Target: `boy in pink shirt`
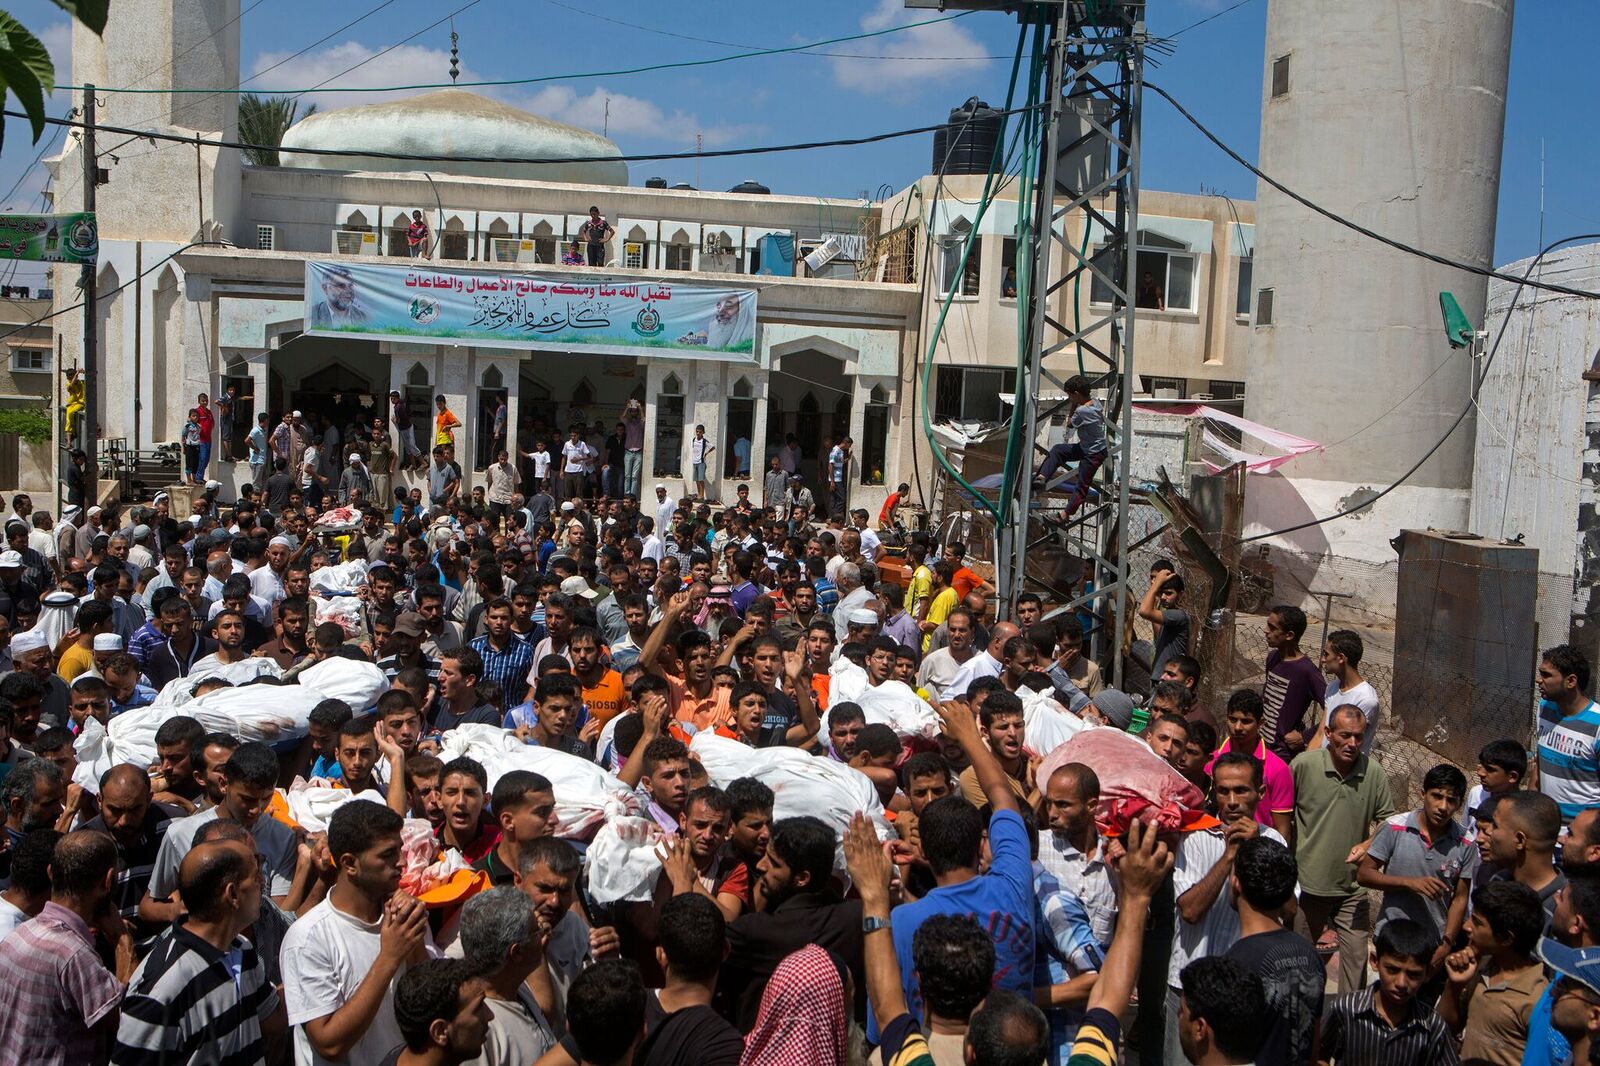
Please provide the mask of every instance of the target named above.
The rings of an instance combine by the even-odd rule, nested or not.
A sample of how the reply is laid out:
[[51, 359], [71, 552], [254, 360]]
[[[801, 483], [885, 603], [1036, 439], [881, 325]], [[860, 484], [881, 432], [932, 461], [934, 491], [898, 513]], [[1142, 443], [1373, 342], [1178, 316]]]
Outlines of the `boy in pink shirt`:
[[1294, 791], [1292, 774], [1288, 766], [1280, 757], [1268, 750], [1261, 736], [1263, 708], [1261, 695], [1253, 689], [1240, 689], [1231, 695], [1227, 705], [1226, 720], [1229, 736], [1206, 765], [1205, 772], [1209, 774], [1217, 756], [1230, 751], [1244, 752], [1261, 762], [1263, 771], [1263, 786], [1256, 813], [1256, 822], [1274, 828], [1287, 840], [1290, 832], [1294, 806]]

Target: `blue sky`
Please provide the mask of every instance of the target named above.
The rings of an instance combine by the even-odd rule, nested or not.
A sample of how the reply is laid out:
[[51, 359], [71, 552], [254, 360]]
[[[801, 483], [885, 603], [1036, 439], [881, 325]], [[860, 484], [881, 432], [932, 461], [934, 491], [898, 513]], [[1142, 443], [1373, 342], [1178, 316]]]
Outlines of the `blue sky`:
[[[697, 132], [709, 148], [836, 138], [931, 124], [971, 94], [1001, 103], [1017, 28], [1005, 14], [975, 14], [954, 21], [828, 49], [857, 55], [919, 57], [893, 60], [792, 54], [632, 76], [613, 76], [484, 91], [531, 110], [598, 130], [609, 106], [609, 133], [625, 152], [692, 150]], [[777, 47], [927, 19], [935, 12], [904, 10], [902, 0], [812, 0], [799, 4], [752, 4], [707, 0], [649, 4], [627, 0], [524, 0], [512, 5], [479, 1], [454, 20], [461, 37], [463, 80], [517, 78], [721, 56], [748, 46]], [[1587, 69], [1589, 43], [1600, 38], [1600, 4], [1523, 3], [1517, 6], [1496, 263], [1531, 254], [1537, 245], [1540, 141], [1546, 139], [1546, 236], [1600, 227], [1600, 210], [1585, 175], [1595, 171], [1597, 149], [1584, 127], [1552, 121], [1594, 95]], [[282, 62], [244, 89], [304, 88], [345, 70], [468, 3], [392, 0], [374, 15], [304, 55], [288, 58], [332, 29], [325, 1], [243, 0], [242, 55], [247, 76]], [[1178, 38], [1175, 53], [1148, 72], [1246, 157], [1256, 157], [1266, 0], [1253, 0]], [[752, 177], [780, 192], [855, 197], [886, 184], [897, 189], [928, 170], [931, 148], [928, 134], [877, 145], [699, 163], [699, 182], [705, 188], [725, 188]], [[1209, 145], [1162, 101], [1149, 96], [1144, 129], [1146, 188], [1254, 197], [1255, 179]], [[448, 23], [359, 67], [335, 84], [365, 86], [445, 79], [450, 45]], [[11, 118], [0, 162], [0, 193], [21, 181], [1, 207], [32, 210], [44, 181], [24, 122]], [[19, 0], [10, 11], [47, 41], [66, 75], [69, 35], [59, 9], [43, 0]], [[1229, 6], [1233, 0], [1153, 0], [1149, 13], [1152, 32], [1166, 35]], [[694, 161], [635, 165], [631, 179], [697, 180]], [[326, 108], [380, 97], [325, 91], [312, 97]], [[336, 9], [340, 25], [382, 1], [359, 0]], [[55, 114], [67, 106], [58, 92]]]

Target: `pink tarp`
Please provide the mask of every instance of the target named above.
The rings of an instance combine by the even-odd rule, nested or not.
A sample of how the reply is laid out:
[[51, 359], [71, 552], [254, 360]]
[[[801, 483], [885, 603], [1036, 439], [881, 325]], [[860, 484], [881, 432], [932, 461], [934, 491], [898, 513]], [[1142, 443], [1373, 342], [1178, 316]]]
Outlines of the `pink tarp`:
[[[1303, 454], [1323, 449], [1320, 443], [1254, 422], [1205, 404], [1140, 398], [1134, 401], [1138, 409], [1146, 413], [1188, 417], [1201, 417], [1228, 425], [1276, 450], [1277, 454], [1265, 454], [1244, 451], [1228, 443], [1208, 428], [1202, 432], [1205, 445], [1233, 462], [1242, 462], [1251, 473], [1267, 473]], [[1214, 472], [1223, 467], [1208, 461], [1206, 465]]]

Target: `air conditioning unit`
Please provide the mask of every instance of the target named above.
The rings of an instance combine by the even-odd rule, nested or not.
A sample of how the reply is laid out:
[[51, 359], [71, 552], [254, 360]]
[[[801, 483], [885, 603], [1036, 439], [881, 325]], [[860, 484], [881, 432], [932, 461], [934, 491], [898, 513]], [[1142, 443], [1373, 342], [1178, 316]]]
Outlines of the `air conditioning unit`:
[[333, 236], [333, 252], [343, 255], [379, 255], [379, 248], [377, 234], [361, 231], [335, 230]]
[[491, 238], [491, 257], [493, 261], [505, 263], [538, 263], [535, 240], [530, 239], [505, 238]]

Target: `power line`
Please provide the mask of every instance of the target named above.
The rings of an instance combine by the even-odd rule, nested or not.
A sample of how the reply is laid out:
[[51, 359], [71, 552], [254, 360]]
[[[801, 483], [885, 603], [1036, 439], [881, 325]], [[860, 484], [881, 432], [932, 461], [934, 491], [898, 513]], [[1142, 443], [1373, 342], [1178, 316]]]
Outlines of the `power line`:
[[[1269, 532], [1238, 538], [1237, 543], [1245, 543], [1277, 537], [1330, 522], [1365, 510], [1378, 500], [1388, 495], [1407, 481], [1445, 444], [1476, 406], [1476, 398], [1471, 398], [1444, 433], [1406, 472], [1385, 488], [1353, 505], [1333, 514]], [[1536, 287], [1531, 277], [1546, 255], [1562, 246], [1580, 241], [1600, 240], [1600, 233], [1588, 233], [1565, 237], [1546, 245], [1532, 261], [1521, 277], [1510, 276], [1517, 283], [1493, 343], [1477, 376], [1479, 383], [1485, 379], [1507, 331], [1514, 309], [1524, 287]]]
[[[332, 38], [356, 25], [392, 4], [396, 0], [381, 0], [378, 4], [361, 15], [289, 56], [241, 81], [231, 89], [209, 90], [215, 93], [224, 93], [236, 91], [247, 83], [253, 81], [271, 71], [279, 68]], [[175, 92], [208, 91], [206, 90], [171, 90]], [[123, 91], [115, 89], [106, 89], [107, 92]], [[97, 86], [96, 91], [103, 91]]]
[[1219, 18], [1254, 1], [1252, 0], [1239, 0], [1227, 7], [1200, 19], [1170, 34], [1164, 35], [1164, 39], [1170, 40]]
[[174, 56], [165, 63], [136, 78], [132, 85], [136, 85], [174, 66], [178, 60], [183, 58], [239, 21], [266, 0], [255, 0], [244, 8], [235, 16], [218, 27], [209, 34]]
[[[95, 92], [116, 92], [140, 94], [149, 93], [205, 93], [207, 98], [189, 106], [198, 107], [219, 96], [235, 93], [247, 83], [303, 55], [338, 34], [356, 25], [396, 1], [381, 0], [378, 4], [353, 20], [261, 71], [227, 89], [137, 89], [130, 86], [113, 89], [96, 86]], [[97, 153], [97, 159], [111, 154], [145, 135], [139, 134]], [[83, 86], [57, 86], [71, 90], [83, 90]], [[181, 142], [193, 144], [193, 138], [179, 138]]]
[[[247, 142], [184, 136], [96, 123], [93, 127], [99, 131], [192, 146], [204, 146], [242, 150], [270, 150], [292, 154], [417, 162], [488, 163], [524, 165], [561, 163], [659, 161], [748, 156], [868, 144], [933, 132], [948, 127], [946, 123], [849, 138], [741, 148], [642, 154], [540, 157], [496, 157], [397, 153], [378, 150], [267, 146]], [[88, 124], [76, 120], [46, 117], [48, 124], [81, 128]], [[997, 111], [995, 115], [1010, 115], [1029, 111], [1028, 107]], [[27, 117], [24, 112], [6, 109], [4, 114], [16, 117]]]
[[[940, 17], [883, 29], [777, 48], [761, 49], [697, 60], [678, 61], [605, 71], [576, 72], [519, 79], [504, 79], [462, 83], [423, 83], [377, 87], [338, 87], [339, 92], [374, 93], [436, 89], [515, 86], [626, 75], [716, 65], [743, 59], [795, 53], [833, 44], [880, 37], [920, 27], [948, 22], [971, 15], [972, 11], [964, 11]], [[161, 93], [184, 94], [218, 94], [235, 92], [239, 88], [143, 89], [128, 87], [106, 87], [96, 85], [96, 92], [146, 94]], [[308, 89], [257, 90], [272, 95], [299, 95], [313, 90]], [[348, 27], [353, 22], [267, 70], [274, 69]], [[365, 18], [394, 0], [387, 0], [360, 18]], [[84, 86], [56, 86], [81, 92]]]
[[[128, 288], [163, 266], [179, 255], [195, 247], [231, 247], [225, 241], [194, 241], [183, 245], [122, 284], [113, 289], [97, 293], [95, 301], [97, 303]], [[85, 306], [85, 301], [80, 301], [50, 312], [28, 322], [23, 323], [0, 335], [0, 342], [22, 331]]]
[[1164, 89], [1154, 83], [1146, 82], [1145, 87], [1163, 98], [1203, 135], [1232, 159], [1278, 191], [1301, 205], [1334, 222], [1368, 238], [1400, 251], [1421, 257], [1435, 263], [1487, 278], [1491, 278], [1552, 292], [1591, 299], [1600, 299], [1600, 293], [1516, 276], [1492, 268], [1458, 260], [1414, 246], [1379, 233], [1310, 200], [1264, 172], [1219, 138]]
[[[690, 35], [631, 22], [598, 13], [558, 0], [544, 0], [547, 4], [608, 23], [644, 32], [681, 40], [745, 49], [759, 49], [763, 46]], [[943, 56], [894, 56], [862, 53], [817, 52], [808, 51], [801, 54], [823, 57], [896, 61], [986, 61], [1012, 58], [1004, 55]]]
[[294, 94], [295, 100], [307, 92], [321, 88], [336, 80], [406, 44], [427, 32], [444, 24], [478, 4], [482, 0], [469, 0], [469, 2], [408, 36], [392, 44], [325, 80], [310, 90]]

